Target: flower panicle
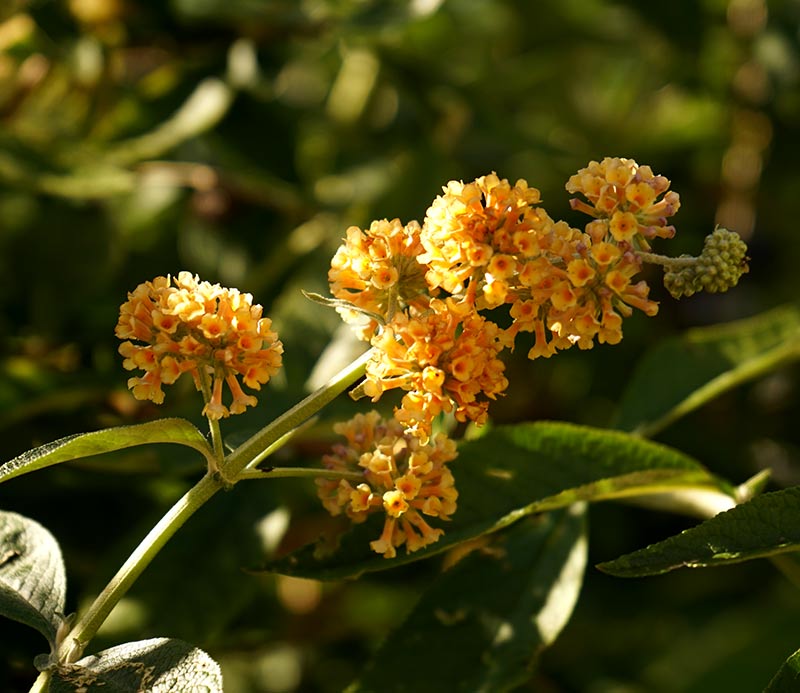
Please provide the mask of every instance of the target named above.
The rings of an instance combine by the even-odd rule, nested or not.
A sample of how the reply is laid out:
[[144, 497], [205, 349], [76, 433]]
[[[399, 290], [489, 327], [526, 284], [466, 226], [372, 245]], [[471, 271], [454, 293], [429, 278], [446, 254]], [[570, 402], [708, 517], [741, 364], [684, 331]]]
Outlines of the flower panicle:
[[371, 549], [389, 559], [396, 556], [398, 547], [405, 545], [408, 554], [439, 540], [444, 531], [430, 525], [426, 517], [447, 521], [456, 510], [458, 494], [453, 476], [447, 465], [457, 456], [455, 443], [442, 433], [424, 444], [417, 438], [407, 433], [396, 419], [385, 420], [375, 410], [334, 425], [334, 431], [344, 437], [346, 442], [335, 444], [331, 453], [323, 457], [324, 468], [334, 471], [361, 471], [364, 480], [356, 484], [346, 479], [316, 479], [318, 496], [330, 514], [335, 516], [345, 513], [354, 523], [361, 523], [374, 513], [383, 512], [385, 516], [383, 529], [379, 537], [370, 543]]
[[[245, 392], [241, 384], [252, 390], [258, 390], [281, 368], [283, 347], [272, 327], [271, 320], [262, 316], [262, 306], [253, 303], [252, 295], [200, 280], [196, 275], [183, 271], [175, 277], [161, 276], [141, 284], [128, 294], [128, 299], [121, 307], [115, 335], [124, 341], [119, 348], [126, 370], [143, 370], [145, 375], [129, 378], [128, 385], [136, 398], [161, 403], [165, 400], [162, 385], [174, 384], [184, 373], [190, 372], [199, 390], [205, 377], [210, 379], [209, 396], [202, 413], [212, 420], [240, 413], [257, 403], [256, 397]], [[226, 385], [232, 397], [230, 405], [223, 404], [223, 390]]]
[[362, 392], [377, 401], [386, 390], [398, 389], [405, 392], [394, 416], [424, 443], [430, 434], [434, 416], [451, 411], [459, 421], [485, 422], [490, 401], [503, 394], [507, 384], [500, 355], [504, 349], [514, 349], [524, 332], [533, 335], [528, 358], [548, 357], [567, 348], [591, 349], [595, 343], [617, 344], [623, 337], [623, 322], [637, 310], [650, 317], [658, 313], [658, 303], [650, 298], [650, 286], [639, 276], [644, 262], [659, 262], [667, 267], [665, 285], [675, 297], [700, 290], [721, 291], [733, 286], [746, 268], [746, 247], [736, 234], [722, 230], [714, 233], [698, 259], [676, 258], [673, 264], [651, 253], [651, 241], [674, 237], [675, 227], [667, 222], [680, 208], [680, 196], [670, 189], [670, 180], [631, 159], [611, 157], [591, 162], [568, 179], [566, 190], [577, 195], [570, 205], [591, 217], [582, 230], [553, 219], [541, 204], [540, 192], [522, 178], [513, 184], [493, 172], [467, 183], [451, 180], [429, 206], [422, 223], [380, 220], [365, 230], [351, 227], [330, 268], [331, 291], [337, 299], [380, 318], [359, 324], [359, 337], [370, 340], [377, 352], [368, 365]]

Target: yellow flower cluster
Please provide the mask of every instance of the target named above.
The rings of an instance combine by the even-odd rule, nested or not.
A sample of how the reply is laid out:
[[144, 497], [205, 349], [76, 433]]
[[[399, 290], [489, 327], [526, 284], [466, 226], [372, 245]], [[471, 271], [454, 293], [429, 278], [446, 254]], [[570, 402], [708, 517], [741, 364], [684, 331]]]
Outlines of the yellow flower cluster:
[[[262, 306], [252, 303], [252, 295], [205, 282], [185, 270], [176, 277], [157, 277], [136, 287], [122, 306], [115, 332], [118, 338], [125, 340], [119, 347], [127, 370], [141, 369], [145, 372], [143, 376], [130, 378], [128, 384], [136, 398], [161, 403], [165, 397], [161, 386], [172, 384], [184, 373], [191, 372], [197, 387], [201, 390], [201, 378], [211, 378], [210, 395], [202, 413], [212, 420], [239, 413], [256, 404], [256, 398], [243, 392], [239, 379], [250, 389], [259, 390], [281, 366], [283, 346], [271, 329], [271, 320], [262, 316]], [[223, 384], [227, 385], [233, 397], [228, 407], [222, 403]]]
[[359, 470], [363, 475], [363, 482], [354, 484], [347, 480], [317, 479], [318, 494], [325, 507], [334, 517], [344, 512], [353, 522], [361, 523], [378, 510], [386, 514], [383, 530], [378, 538], [370, 543], [371, 549], [387, 558], [396, 556], [396, 548], [405, 544], [407, 553], [413, 552], [438, 540], [443, 531], [430, 526], [424, 516], [447, 521], [455, 511], [458, 494], [454, 485], [454, 477], [446, 465], [458, 455], [454, 442], [441, 433], [426, 444], [405, 432], [402, 425], [394, 419], [384, 420], [377, 412], [373, 411], [335, 425], [334, 430], [346, 438], [346, 443], [336, 444], [331, 453], [323, 457], [323, 465], [330, 470], [340, 472]]
[[482, 423], [486, 420], [489, 401], [505, 390], [508, 382], [504, 375], [504, 364], [497, 356], [503, 346], [501, 329], [476, 312], [450, 298], [444, 300], [432, 299], [426, 312], [413, 318], [401, 313], [371, 340], [377, 349], [374, 358], [368, 363], [364, 392], [376, 402], [385, 390], [399, 388], [407, 391], [395, 413], [395, 418], [424, 443], [430, 436], [433, 419], [440, 413], [454, 411], [457, 420]]
[[640, 166], [631, 159], [606, 157], [602, 162], [593, 161], [570, 178], [566, 186], [568, 192], [582, 194], [591, 204], [575, 199], [571, 200], [572, 208], [586, 213], [598, 219], [591, 226], [591, 235], [596, 238], [601, 237], [619, 242], [627, 242], [642, 250], [650, 250], [649, 241], [656, 237], [671, 238], [675, 233], [675, 227], [667, 225], [666, 219], [676, 213], [681, 205], [677, 192], [668, 191], [670, 181], [661, 175], [654, 175], [649, 166]]
[[[540, 204], [540, 192], [521, 179], [514, 184], [491, 173], [468, 183], [450, 181], [428, 209], [423, 224], [379, 221], [364, 230], [352, 226], [334, 258], [329, 275], [335, 305], [349, 322], [359, 312], [368, 316], [358, 324], [358, 335], [375, 347], [360, 392], [377, 402], [387, 390], [400, 389], [405, 393], [394, 411], [395, 424], [405, 430], [403, 440], [428, 444], [435, 417], [446, 411], [462, 422], [484, 423], [489, 403], [504, 392], [508, 384], [500, 356], [505, 348], [513, 349], [521, 333], [534, 333], [528, 358], [548, 357], [568, 347], [592, 348], [595, 342], [617, 344], [622, 338], [622, 322], [636, 309], [652, 317], [658, 310], [645, 281], [636, 279], [645, 261], [666, 266], [676, 291], [697, 290], [695, 278], [712, 266], [716, 284], [707, 278], [702, 286], [731, 287], [746, 268], [744, 244], [719, 236], [701, 258], [672, 260], [649, 252], [652, 239], [673, 237], [675, 229], [666, 222], [681, 206], [678, 194], [669, 190], [670, 181], [630, 159], [606, 158], [580, 170], [567, 182], [566, 191], [585, 197], [571, 200], [571, 207], [592, 217], [582, 230], [553, 219]], [[346, 507], [348, 515], [358, 520], [363, 509], [383, 507], [391, 521], [393, 505], [385, 499], [400, 498], [388, 475], [383, 497], [376, 499], [368, 484], [354, 489], [344, 483], [325, 482], [327, 508], [332, 511]], [[395, 532], [393, 523], [375, 549], [384, 552]]]
[[411, 307], [424, 308], [427, 302], [428, 287], [424, 277], [424, 268], [416, 259], [422, 253], [419, 224], [414, 221], [404, 226], [399, 219], [374, 221], [366, 232], [355, 226], [347, 228], [345, 241], [332, 260], [328, 277], [332, 294], [337, 298], [352, 304], [354, 309], [338, 308], [345, 321], [353, 325], [362, 339], [369, 340], [380, 322], [389, 319], [399, 310]]
[[[358, 334], [378, 348], [376, 357], [368, 364], [365, 391], [375, 401], [388, 389], [401, 388], [407, 392], [395, 416], [423, 440], [430, 434], [432, 420], [441, 412], [454, 412], [458, 420], [485, 421], [488, 403], [508, 386], [498, 355], [503, 348], [514, 348], [519, 333], [532, 332], [535, 339], [528, 358], [546, 357], [576, 344], [586, 350], [596, 342], [614, 344], [622, 339], [622, 322], [635, 308], [654, 316], [658, 305], [648, 298], [649, 288], [644, 281], [633, 281], [643, 262], [638, 253], [649, 248], [648, 239], [675, 233], [664, 221], [680, 206], [677, 194], [667, 191], [670, 181], [627, 159], [605, 159], [578, 172], [566, 186], [572, 192], [582, 192], [595, 206], [573, 200], [573, 206], [593, 216], [583, 231], [553, 219], [540, 205], [540, 192], [521, 179], [512, 185], [492, 172], [469, 183], [450, 181], [428, 209], [423, 223], [377, 220], [367, 230], [351, 227], [332, 261], [329, 278], [333, 294], [346, 321], [357, 323]], [[505, 306], [511, 324], [503, 329], [482, 313]]]

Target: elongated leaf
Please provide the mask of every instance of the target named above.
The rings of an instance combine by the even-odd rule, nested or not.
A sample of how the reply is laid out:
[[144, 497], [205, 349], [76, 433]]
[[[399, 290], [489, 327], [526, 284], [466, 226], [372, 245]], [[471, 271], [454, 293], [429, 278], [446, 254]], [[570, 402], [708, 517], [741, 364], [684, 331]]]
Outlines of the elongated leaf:
[[525, 680], [537, 654], [555, 639], [570, 617], [579, 593], [586, 562], [585, 503], [520, 522], [499, 536], [488, 549], [475, 551], [441, 576], [423, 596], [405, 623], [391, 634], [372, 660], [359, 680], [348, 689], [348, 693], [398, 693], [408, 691], [436, 693], [456, 689], [466, 691], [503, 692]]
[[800, 688], [800, 650], [798, 650], [787, 659], [765, 689], [763, 693], [796, 693]]
[[541, 422], [496, 428], [477, 440], [462, 443], [452, 468], [459, 493], [458, 508], [451, 522], [443, 526], [446, 534], [436, 543], [411, 555], [400, 551], [395, 559], [386, 559], [370, 551], [369, 542], [380, 534], [382, 519], [378, 516], [346, 533], [337, 552], [323, 555], [311, 546], [268, 565], [266, 570], [320, 579], [335, 579], [357, 575], [365, 571], [385, 569], [443, 551], [454, 545], [502, 528], [529, 514], [564, 507], [580, 500], [595, 501], [655, 493], [684, 488], [699, 488], [727, 495], [734, 492], [689, 457], [670, 448], [622, 433], [560, 423]]
[[64, 609], [66, 589], [65, 569], [59, 546], [50, 532], [37, 522], [13, 512], [0, 511], [0, 614], [35, 628], [47, 638], [52, 649]]
[[136, 425], [118, 427], [87, 433], [71, 435], [41, 446], [22, 454], [0, 466], [0, 482], [59, 463], [85, 457], [150, 443], [172, 443], [184, 445], [194, 448], [207, 457], [213, 454], [203, 434], [187, 420], [176, 418], [168, 418]]
[[222, 691], [222, 677], [218, 664], [202, 650], [180, 640], [163, 638], [128, 643], [105, 650], [96, 655], [86, 657], [71, 665], [61, 665], [53, 673], [50, 686], [50, 693], [73, 693], [78, 689], [87, 693], [129, 693], [133, 691], [147, 691], [151, 693], [216, 693]]
[[800, 486], [764, 494], [668, 539], [608, 562], [602, 563], [597, 567], [610, 574], [622, 577], [631, 577], [660, 574], [681, 567], [706, 567], [770, 556], [800, 549]]
[[623, 430], [634, 430], [645, 436], [653, 435], [681, 417], [706, 403], [723, 392], [770, 371], [786, 363], [800, 358], [800, 307], [789, 305], [747, 319], [726, 324], [689, 330], [682, 336], [666, 340], [644, 357], [629, 384], [620, 404], [616, 427]]

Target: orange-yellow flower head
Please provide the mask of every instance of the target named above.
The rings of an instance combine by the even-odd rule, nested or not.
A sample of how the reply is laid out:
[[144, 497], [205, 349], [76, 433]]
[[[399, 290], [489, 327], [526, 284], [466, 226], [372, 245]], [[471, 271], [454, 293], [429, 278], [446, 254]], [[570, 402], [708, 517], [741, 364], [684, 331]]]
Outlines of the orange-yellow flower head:
[[650, 250], [649, 241], [656, 237], [671, 238], [675, 232], [674, 226], [667, 225], [667, 218], [675, 214], [681, 205], [677, 192], [668, 190], [670, 182], [667, 178], [654, 174], [649, 166], [640, 166], [632, 159], [607, 157], [600, 162], [594, 161], [571, 177], [566, 186], [567, 192], [583, 194], [588, 203], [575, 198], [571, 200], [572, 207], [597, 219], [586, 228], [596, 241], [607, 240], [629, 243], [642, 250]]
[[[256, 398], [243, 392], [239, 379], [250, 389], [259, 390], [281, 366], [283, 346], [271, 328], [271, 320], [262, 316], [262, 306], [252, 303], [252, 295], [204, 282], [185, 270], [176, 277], [158, 277], [136, 287], [122, 306], [115, 332], [118, 338], [125, 340], [118, 349], [125, 358], [123, 365], [127, 370], [142, 369], [144, 376], [129, 379], [128, 384], [136, 398], [161, 403], [164, 398], [162, 384], [172, 384], [185, 372], [191, 373], [199, 389], [202, 377], [211, 377], [210, 397], [202, 413], [213, 420], [239, 413], [256, 404]], [[232, 402], [226, 407], [222, 401], [224, 383], [231, 392]]]
[[460, 294], [467, 288], [467, 298], [471, 303], [479, 296], [490, 308], [506, 301], [511, 279], [517, 271], [519, 260], [536, 251], [536, 237], [552, 223], [547, 213], [536, 205], [540, 199], [539, 191], [528, 186], [526, 180], [518, 180], [514, 186], [492, 173], [467, 184], [451, 180], [428, 209], [422, 229], [421, 240], [425, 253], [418, 259], [429, 267], [425, 277], [432, 288], [440, 287], [452, 294]]
[[331, 471], [361, 471], [364, 480], [357, 484], [348, 480], [317, 479], [318, 494], [325, 508], [334, 516], [344, 513], [354, 522], [359, 523], [375, 512], [384, 512], [386, 516], [382, 533], [370, 546], [376, 552], [389, 559], [396, 555], [396, 548], [405, 544], [407, 552], [413, 552], [438, 540], [443, 533], [441, 529], [431, 527], [423, 516], [448, 520], [455, 511], [458, 493], [454, 485], [454, 477], [446, 465], [457, 456], [455, 443], [441, 433], [426, 444], [405, 432], [402, 425], [394, 419], [384, 420], [377, 412], [373, 411], [334, 426], [334, 430], [346, 438], [346, 443], [338, 443], [323, 459], [324, 466]]
[[376, 402], [385, 390], [400, 388], [406, 391], [401, 404], [395, 411], [395, 416], [409, 431], [425, 442], [430, 434], [433, 420], [439, 413], [453, 411], [459, 421], [485, 422], [489, 403], [506, 389], [508, 382], [504, 375], [504, 365], [498, 356], [504, 345], [502, 329], [476, 312], [472, 306], [449, 299], [431, 299], [429, 310], [416, 318], [401, 313], [372, 339], [372, 343], [377, 349], [374, 357], [367, 365], [364, 392]]
[[340, 306], [339, 311], [345, 321], [352, 324], [362, 339], [369, 341], [379, 323], [378, 319], [368, 317], [369, 312], [383, 321], [390, 319], [396, 311], [411, 307], [425, 309], [428, 298], [428, 288], [425, 281], [425, 268], [416, 259], [422, 252], [419, 223], [412, 221], [405, 225], [397, 219], [373, 221], [368, 229], [363, 230], [355, 226], [348, 228], [344, 242], [333, 257], [328, 277], [332, 293], [336, 298], [354, 305], [353, 310]]

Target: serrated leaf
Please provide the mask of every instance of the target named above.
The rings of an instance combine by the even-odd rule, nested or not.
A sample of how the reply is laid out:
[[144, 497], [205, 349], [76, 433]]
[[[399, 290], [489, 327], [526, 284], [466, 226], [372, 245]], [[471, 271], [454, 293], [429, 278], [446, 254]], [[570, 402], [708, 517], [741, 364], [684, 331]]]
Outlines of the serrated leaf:
[[388, 637], [357, 682], [347, 688], [347, 693], [400, 693], [407, 690], [422, 693], [455, 690], [453, 683], [458, 682], [457, 690], [498, 693], [524, 682], [538, 653], [555, 639], [570, 617], [579, 593], [586, 563], [587, 546], [584, 503], [571, 508], [524, 520], [503, 533], [488, 547], [474, 551], [445, 573], [427, 590], [406, 621]]
[[66, 591], [66, 577], [61, 551], [55, 539], [47, 529], [33, 520], [13, 512], [0, 511], [0, 614], [36, 629], [46, 637], [52, 648], [55, 644], [56, 634], [63, 615]]
[[73, 693], [78, 689], [86, 693], [129, 693], [133, 691], [146, 691], [150, 693], [216, 693], [222, 691], [222, 677], [218, 664], [202, 650], [180, 640], [164, 638], [156, 638], [125, 644], [105, 650], [96, 655], [85, 657], [72, 665], [60, 665], [52, 673], [49, 693]]
[[764, 690], [764, 693], [796, 693], [800, 688], [800, 650], [798, 650], [787, 659]]
[[787, 305], [741, 321], [689, 330], [684, 335], [666, 340], [647, 354], [638, 365], [620, 402], [616, 427], [623, 430], [635, 431], [645, 436], [652, 436], [678, 419], [724, 392], [792, 361], [800, 359], [800, 307]]
[[141, 424], [110, 428], [88, 433], [71, 435], [33, 449], [7, 462], [0, 467], [0, 482], [63, 462], [149, 443], [172, 443], [184, 445], [194, 448], [208, 458], [213, 454], [203, 434], [187, 420], [179, 418], [167, 418]]
[[313, 545], [267, 565], [267, 571], [320, 579], [337, 579], [356, 576], [365, 571], [385, 569], [432, 555], [460, 543], [507, 526], [526, 515], [568, 506], [580, 500], [595, 501], [649, 494], [684, 488], [704, 489], [731, 496], [733, 491], [689, 457], [668, 447], [618, 432], [553, 422], [538, 422], [496, 428], [477, 439], [461, 443], [457, 460], [451, 466], [459, 493], [458, 508], [451, 521], [442, 527], [446, 532], [438, 542], [415, 553], [399, 552], [396, 558], [386, 559], [370, 551], [369, 542], [380, 534], [382, 520], [379, 515], [345, 533], [337, 551], [323, 555]]
[[602, 571], [620, 577], [634, 577], [660, 574], [682, 567], [707, 567], [771, 556], [800, 549], [800, 486], [764, 494], [718, 515], [673, 537], [597, 566]]

